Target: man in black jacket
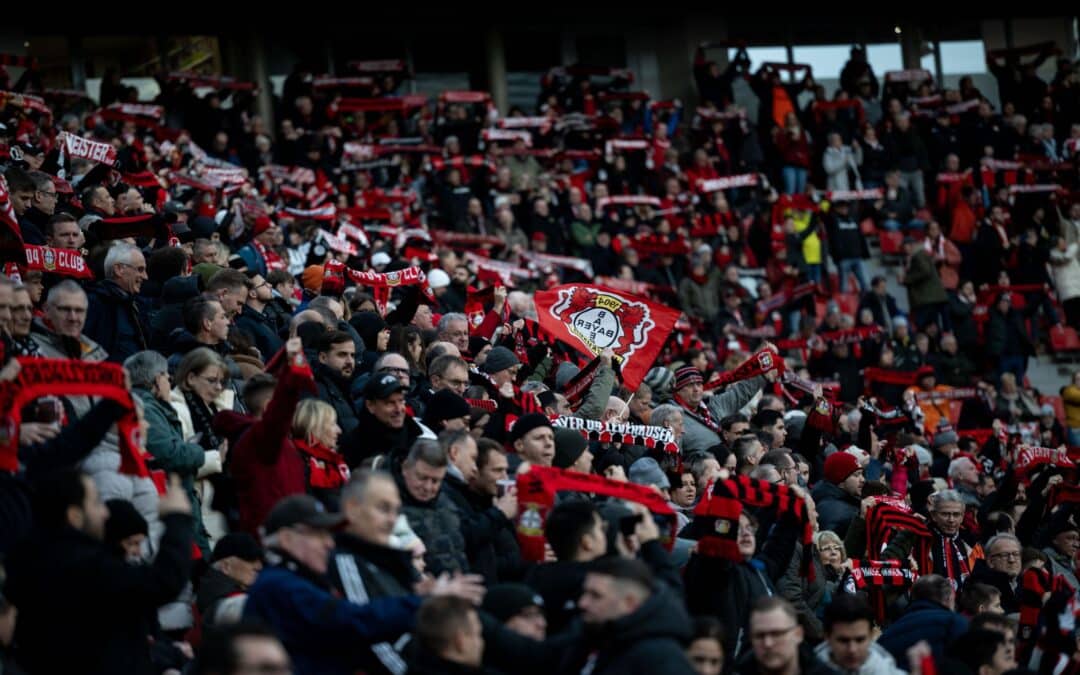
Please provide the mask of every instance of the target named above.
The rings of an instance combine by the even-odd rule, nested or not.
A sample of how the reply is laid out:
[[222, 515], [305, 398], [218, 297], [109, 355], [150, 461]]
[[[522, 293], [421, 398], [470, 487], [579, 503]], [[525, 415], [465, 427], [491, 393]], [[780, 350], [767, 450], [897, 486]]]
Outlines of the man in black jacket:
[[385, 454], [397, 462], [402, 459], [417, 438], [424, 434], [424, 429], [407, 412], [404, 394], [408, 388], [390, 373], [370, 378], [364, 390], [365, 401], [358, 415], [358, 423], [352, 432], [343, 435], [339, 447], [350, 468], [355, 468], [364, 460], [379, 454]]
[[132, 244], [116, 243], [109, 249], [104, 262], [105, 278], [89, 288], [87, 292], [89, 303], [85, 333], [107, 351], [109, 362], [122, 363], [133, 354], [148, 349], [151, 335], [147, 305], [139, 295], [142, 284], [147, 278], [146, 261], [141, 251]]
[[866, 291], [869, 285], [862, 259], [869, 258], [869, 248], [856, 217], [852, 212], [849, 202], [845, 200], [838, 200], [833, 203], [834, 210], [825, 218], [829, 241], [829, 251], [839, 271], [840, 293], [848, 292], [848, 277], [854, 272], [860, 292]]
[[263, 566], [263, 551], [252, 535], [242, 532], [233, 532], [220, 539], [215, 545], [211, 558], [211, 566], [201, 580], [196, 598], [196, 603], [204, 628], [221, 623], [229, 623], [222, 615], [234, 610], [238, 617], [242, 606], [233, 605], [228, 611], [222, 608], [226, 602], [242, 601], [248, 588], [252, 585]]
[[[168, 491], [159, 499], [159, 510], [165, 529], [153, 564], [133, 567], [105, 547], [103, 540], [107, 509], [100, 500], [93, 480], [75, 469], [62, 469], [42, 480], [38, 487], [39, 498], [35, 511], [37, 532], [8, 558], [7, 597], [20, 610], [16, 635], [19, 646], [18, 663], [33, 673], [153, 673], [148, 640], [154, 610], [178, 596], [189, 576], [192, 535], [191, 506], [178, 477], [173, 476]], [[57, 649], [57, 635], [64, 635], [64, 648]], [[109, 621], [101, 620], [104, 610], [109, 611]]]
[[514, 537], [515, 529], [514, 519], [518, 512], [516, 494], [512, 489], [494, 500], [492, 495], [476, 491], [478, 473], [478, 445], [467, 430], [447, 430], [440, 433], [439, 440], [450, 462], [444, 481], [444, 488], [457, 510], [462, 524], [470, 570], [484, 576], [486, 583], [493, 584], [498, 581], [500, 567], [506, 571], [521, 566], [520, 554], [512, 560], [513, 549], [506, 554], [507, 537]]
[[640, 561], [614, 557], [595, 563], [586, 575], [579, 604], [585, 628], [583, 638], [567, 655], [564, 665], [565, 672], [615, 673], [626, 674], [667, 673], [671, 674], [695, 672], [685, 655], [681, 645], [689, 640], [691, 627], [689, 618], [680, 597], [656, 583], [647, 565]]
[[259, 349], [263, 362], [269, 360], [284, 344], [277, 331], [278, 327], [272, 317], [267, 311], [268, 304], [273, 300], [273, 290], [261, 274], [249, 272], [248, 277], [247, 299], [235, 321], [236, 328], [251, 338], [253, 343]]
[[347, 435], [357, 427], [359, 420], [350, 398], [350, 394], [355, 366], [355, 343], [349, 335], [341, 331], [331, 330], [322, 335], [318, 342], [317, 351], [317, 362], [313, 364], [313, 373], [318, 389], [318, 398], [331, 405], [337, 414], [337, 421], [342, 431], [343, 435]]

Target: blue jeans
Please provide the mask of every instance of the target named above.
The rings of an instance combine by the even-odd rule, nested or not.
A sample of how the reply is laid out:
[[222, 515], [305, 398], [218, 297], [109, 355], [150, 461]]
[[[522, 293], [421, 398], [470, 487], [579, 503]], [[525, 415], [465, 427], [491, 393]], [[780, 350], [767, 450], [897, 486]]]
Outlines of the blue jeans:
[[807, 170], [803, 168], [791, 166], [784, 166], [782, 170], [782, 177], [784, 188], [784, 194], [802, 194], [805, 190], [807, 179]]
[[860, 291], [866, 291], [869, 287], [863, 262], [863, 259], [851, 259], [838, 261], [839, 280], [840, 290], [841, 293], [846, 293], [848, 289], [848, 278], [851, 273], [855, 274]]
[[822, 282], [823, 274], [823, 264], [807, 264], [806, 266], [806, 271], [807, 281], [820, 284]]
[[882, 224], [883, 228], [889, 231], [912, 230], [910, 229], [921, 230], [926, 229], [927, 223], [919, 219], [913, 219], [905, 225], [899, 221], [894, 219], [886, 219]]

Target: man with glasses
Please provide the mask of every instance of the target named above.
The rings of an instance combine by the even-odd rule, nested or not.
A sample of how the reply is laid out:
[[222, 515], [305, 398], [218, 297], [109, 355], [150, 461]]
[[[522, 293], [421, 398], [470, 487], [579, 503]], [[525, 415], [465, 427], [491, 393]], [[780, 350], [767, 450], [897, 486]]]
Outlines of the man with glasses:
[[46, 241], [45, 235], [50, 217], [54, 214], [58, 198], [57, 190], [50, 176], [40, 171], [32, 171], [27, 174], [33, 183], [34, 189], [29, 206], [19, 219], [24, 242], [28, 244], [45, 245]]
[[762, 597], [755, 602], [750, 611], [749, 626], [749, 637], [752, 650], [751, 657], [740, 662], [734, 672], [744, 675], [763, 673], [773, 673], [787, 675], [828, 675], [836, 672], [830, 667], [816, 659], [808, 647], [804, 646], [804, 632], [793, 607], [786, 600], [776, 597]]
[[248, 271], [247, 276], [247, 299], [235, 321], [237, 329], [242, 333], [249, 336], [259, 351], [263, 361], [267, 361], [282, 348], [283, 342], [278, 335], [277, 326], [266, 310], [268, 305], [273, 299], [273, 290], [261, 274]]
[[799, 474], [796, 462], [789, 451], [782, 449], [768, 451], [761, 459], [761, 465], [773, 465], [779, 473], [783, 484], [793, 487], [799, 487]]
[[1000, 534], [990, 538], [984, 548], [986, 557], [976, 561], [967, 583], [980, 583], [994, 587], [1000, 592], [1002, 608], [1005, 614], [1016, 614], [1020, 611], [1019, 593], [1020, 589], [1019, 578], [1022, 571], [1022, 545], [1018, 538], [1010, 534]]
[[108, 352], [110, 361], [120, 363], [133, 354], [149, 348], [150, 327], [148, 323], [149, 309], [139, 295], [143, 282], [148, 278], [145, 259], [140, 249], [132, 244], [117, 242], [107, 252], [104, 263], [105, 278], [90, 287], [88, 292], [89, 300], [85, 332]]
[[468, 364], [460, 357], [449, 354], [445, 354], [432, 361], [428, 371], [431, 384], [430, 391], [431, 396], [445, 388], [460, 396], [463, 396], [470, 383], [469, 379]]

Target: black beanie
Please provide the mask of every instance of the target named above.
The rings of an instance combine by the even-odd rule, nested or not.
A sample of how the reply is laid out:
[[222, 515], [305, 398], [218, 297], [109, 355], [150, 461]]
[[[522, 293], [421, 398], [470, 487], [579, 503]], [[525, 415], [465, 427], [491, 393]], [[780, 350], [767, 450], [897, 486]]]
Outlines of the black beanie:
[[516, 421], [510, 431], [508, 439], [511, 445], [533, 430], [542, 427], [552, 428], [551, 422], [545, 415], [538, 413], [531, 413], [522, 416]]
[[553, 464], [556, 468], [567, 469], [571, 467], [586, 450], [588, 443], [582, 433], [569, 429], [559, 428], [554, 430], [555, 452]]
[[107, 544], [118, 546], [121, 541], [136, 534], [149, 535], [148, 523], [131, 502], [123, 499], [112, 499], [105, 502], [110, 514], [105, 525], [105, 540]]

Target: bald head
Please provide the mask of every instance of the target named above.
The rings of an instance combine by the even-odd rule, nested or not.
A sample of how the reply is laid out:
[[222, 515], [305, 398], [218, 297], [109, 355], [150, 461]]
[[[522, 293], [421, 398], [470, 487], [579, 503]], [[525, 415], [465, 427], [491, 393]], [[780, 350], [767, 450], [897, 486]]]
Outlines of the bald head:
[[625, 401], [616, 396], [610, 396], [604, 414], [604, 422], [625, 422], [629, 417], [629, 408]]

